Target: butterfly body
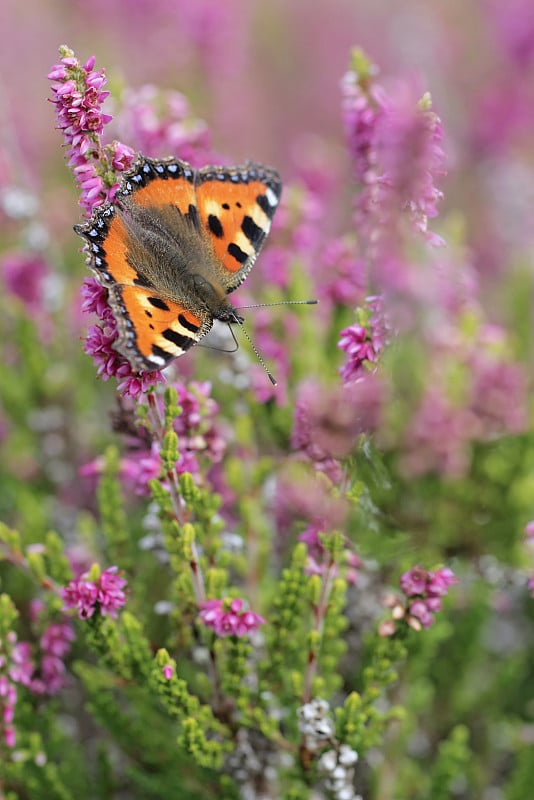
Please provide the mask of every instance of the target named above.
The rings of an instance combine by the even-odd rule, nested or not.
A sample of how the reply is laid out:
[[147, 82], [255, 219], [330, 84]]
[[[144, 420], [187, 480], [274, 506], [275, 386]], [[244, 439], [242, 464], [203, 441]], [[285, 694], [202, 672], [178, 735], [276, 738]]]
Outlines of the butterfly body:
[[118, 336], [115, 346], [137, 371], [160, 369], [185, 352], [211, 330], [214, 318], [229, 323], [243, 321], [226, 297], [243, 282], [253, 265], [267, 235], [281, 192], [281, 180], [276, 170], [252, 163], [239, 167], [208, 167], [198, 170], [177, 159], [154, 160], [140, 156], [130, 170], [123, 175], [114, 203], [96, 208], [90, 221], [74, 228], [85, 240], [88, 264], [108, 293], [108, 300], [117, 322]]

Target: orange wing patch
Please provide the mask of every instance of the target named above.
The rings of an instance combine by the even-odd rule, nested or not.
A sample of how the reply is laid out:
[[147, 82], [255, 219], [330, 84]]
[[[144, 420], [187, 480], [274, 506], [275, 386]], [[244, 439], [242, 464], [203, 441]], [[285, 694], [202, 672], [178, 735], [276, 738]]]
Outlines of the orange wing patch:
[[238, 285], [251, 268], [271, 227], [271, 221], [279, 201], [281, 190], [281, 181], [276, 171], [254, 164], [249, 164], [243, 167], [229, 168], [208, 167], [198, 172], [196, 192], [199, 214], [202, 225], [207, 230], [214, 249], [226, 272], [230, 274], [226, 290], [230, 291]]
[[127, 263], [127, 232], [123, 221], [119, 216], [115, 216], [109, 226], [107, 234], [103, 239], [102, 244], [103, 254], [108, 271], [114, 281], [123, 284], [133, 285], [138, 273]]
[[136, 204], [145, 207], [159, 207], [170, 204], [176, 206], [184, 216], [188, 213], [191, 206], [196, 207], [194, 180], [195, 171], [186, 163], [175, 159], [152, 159], [141, 157], [123, 177], [118, 197], [130, 195], [135, 195], [134, 200]]
[[176, 357], [182, 355], [202, 338], [211, 329], [212, 319], [204, 312], [194, 313], [173, 301], [159, 297], [149, 290], [136, 286], [118, 285], [110, 288], [109, 297], [112, 307], [120, 312], [118, 318], [119, 340], [115, 346], [130, 362], [138, 370], [147, 370], [161, 369]]

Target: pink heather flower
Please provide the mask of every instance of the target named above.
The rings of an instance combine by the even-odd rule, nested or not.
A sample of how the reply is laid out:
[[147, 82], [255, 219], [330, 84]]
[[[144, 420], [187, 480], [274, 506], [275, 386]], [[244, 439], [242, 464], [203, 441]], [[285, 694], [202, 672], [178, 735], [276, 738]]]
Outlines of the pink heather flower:
[[384, 605], [391, 609], [391, 619], [381, 624], [379, 628], [379, 636], [392, 636], [397, 632], [398, 626], [401, 622], [416, 630], [429, 627], [434, 623], [434, 615], [442, 609], [442, 597], [448, 593], [449, 587], [457, 583], [457, 579], [450, 568], [444, 567], [434, 571], [428, 571], [417, 565], [401, 576], [400, 581], [401, 588], [407, 599], [404, 604], [394, 593], [390, 593], [384, 600]]
[[108, 294], [106, 289], [93, 277], [86, 276], [83, 281], [80, 291], [82, 299], [82, 304], [81, 308], [84, 313], [95, 313], [102, 321], [107, 320], [109, 316], [112, 316], [112, 311], [108, 304]]
[[202, 604], [199, 615], [202, 622], [213, 630], [217, 636], [223, 637], [231, 635], [241, 637], [249, 635], [258, 629], [259, 625], [265, 624], [266, 620], [254, 612], [243, 610], [243, 601], [239, 599], [229, 599], [223, 600], [209, 600]]
[[[470, 407], [475, 416], [480, 429], [476, 438], [485, 438], [507, 433], [516, 434], [526, 431], [528, 424], [528, 383], [523, 365], [508, 362], [502, 357], [498, 358], [482, 349], [476, 349], [469, 361], [472, 378], [471, 396], [472, 400]], [[515, 398], [512, 403], [509, 398]]]
[[354, 242], [346, 238], [338, 238], [328, 242], [318, 259], [313, 259], [321, 269], [314, 270], [314, 280], [316, 291], [322, 305], [325, 301], [331, 304], [353, 307], [362, 303], [366, 281], [366, 267], [365, 262], [357, 253], [357, 248]]
[[418, 595], [424, 593], [427, 583], [428, 572], [420, 567], [413, 567], [410, 571], [403, 574], [400, 579], [400, 585], [403, 592], [406, 596]]
[[113, 118], [101, 109], [109, 93], [105, 88], [106, 80], [103, 70], [98, 72], [94, 70], [95, 58], [91, 57], [82, 67], [69, 48], [63, 47], [59, 49], [62, 58], [59, 64], [55, 65], [47, 76], [51, 80], [52, 101], [56, 108], [58, 127], [62, 132], [67, 146], [68, 163], [81, 190], [80, 204], [89, 217], [95, 207], [113, 199], [118, 185], [114, 173], [129, 169], [136, 155], [131, 148], [118, 142], [113, 142], [105, 147], [100, 143], [104, 128]]
[[118, 572], [118, 568], [114, 566], [102, 571], [97, 583], [88, 580], [88, 573], [75, 580], [69, 582], [68, 586], [63, 589], [61, 593], [64, 603], [64, 609], [76, 608], [80, 619], [89, 619], [98, 609], [103, 616], [108, 615], [116, 619], [119, 610], [126, 604], [126, 595], [123, 590], [127, 582]]
[[79, 578], [69, 583], [67, 587], [62, 590], [61, 594], [64, 601], [65, 601], [64, 610], [71, 608], [76, 608], [81, 619], [87, 619], [94, 615], [96, 608], [96, 603], [98, 592], [97, 586], [93, 583]]
[[120, 475], [126, 486], [130, 486], [135, 494], [139, 496], [149, 494], [148, 484], [151, 479], [159, 477], [162, 467], [161, 460], [154, 444], [152, 451], [146, 450], [133, 451], [128, 455], [121, 458], [120, 463]]
[[470, 446], [473, 435], [473, 415], [465, 408], [453, 406], [439, 386], [431, 384], [427, 389], [406, 432], [406, 442], [400, 465], [405, 475], [410, 477], [433, 472], [457, 477], [463, 475], [469, 464]]
[[532, 520], [527, 523], [524, 530], [525, 535], [526, 539], [530, 541], [534, 540], [534, 520]]
[[14, 645], [11, 654], [11, 664], [9, 670], [9, 676], [12, 681], [28, 686], [30, 684], [35, 668], [32, 658], [31, 647], [29, 643], [21, 641]]
[[167, 664], [162, 668], [162, 672], [166, 680], [170, 680], [174, 673], [174, 668], [171, 664]]
[[50, 625], [44, 632], [40, 640], [40, 646], [43, 652], [47, 653], [51, 656], [62, 658], [70, 652], [71, 644], [75, 638], [75, 633], [70, 622], [56, 623]]
[[428, 610], [426, 603], [422, 600], [417, 600], [409, 605], [409, 613], [414, 617], [419, 620], [424, 627], [429, 627], [433, 624], [434, 620], [433, 614]]
[[109, 615], [112, 617], [117, 617], [117, 612], [126, 602], [126, 595], [124, 591], [127, 581], [118, 574], [118, 568], [114, 566], [105, 570], [101, 573], [98, 585], [98, 594], [97, 601], [103, 616]]
[[5, 743], [8, 748], [14, 748], [16, 744], [16, 732], [13, 726], [5, 726], [3, 734]]
[[324, 551], [324, 546], [320, 538], [320, 534], [324, 534], [325, 530], [327, 529], [325, 525], [318, 522], [314, 522], [307, 527], [298, 537], [299, 541], [306, 543], [309, 557], [317, 560], [323, 557]]
[[447, 594], [449, 587], [458, 583], [458, 580], [451, 569], [445, 567], [433, 572], [429, 572], [426, 590], [429, 596], [435, 595], [442, 596]]
[[156, 383], [165, 381], [163, 375], [160, 370], [138, 373], [133, 371], [128, 361], [114, 349], [113, 345], [118, 336], [116, 320], [111, 309], [107, 303], [107, 291], [93, 278], [86, 278], [81, 287], [82, 301], [82, 310], [91, 313], [96, 313], [100, 319], [100, 323], [89, 327], [84, 346], [84, 351], [93, 358], [93, 362], [97, 367], [97, 374], [105, 381], [114, 376], [118, 382], [118, 390], [124, 397], [128, 396], [137, 401], [141, 401], [143, 397]]
[[345, 384], [361, 376], [365, 363], [376, 363], [387, 341], [388, 326], [384, 316], [381, 296], [367, 297], [368, 305], [367, 310], [363, 309], [360, 316], [365, 316], [366, 312], [370, 315], [368, 323], [351, 325], [340, 332], [340, 339], [337, 347], [341, 349], [347, 354], [347, 361], [339, 370]]
[[181, 412], [174, 421], [174, 429], [178, 436], [178, 446], [180, 457], [177, 467], [179, 473], [188, 472], [195, 474], [199, 472], [198, 457], [205, 455], [211, 464], [218, 463], [223, 457], [226, 447], [226, 439], [217, 422], [219, 407], [215, 400], [211, 397], [211, 382], [192, 382], [187, 386], [181, 383], [176, 384], [179, 405]]
[[43, 286], [44, 280], [49, 271], [48, 266], [40, 254], [29, 252], [20, 252], [16, 253], [5, 253], [0, 264], [0, 278], [8, 292], [21, 300], [29, 313], [34, 314], [42, 309], [43, 297]]
[[409, 598], [416, 597], [415, 601], [410, 601], [408, 608], [410, 615], [418, 620], [423, 627], [428, 627], [434, 623], [434, 613], [441, 610], [442, 604], [441, 598], [447, 594], [449, 587], [457, 583], [457, 579], [450, 568], [442, 568], [435, 571], [427, 571], [418, 566], [401, 576], [400, 583], [402, 591]]
[[[434, 181], [444, 175], [444, 154], [441, 145], [443, 135], [439, 118], [431, 109], [428, 96], [419, 99], [416, 87], [398, 82], [394, 93], [388, 94], [376, 80], [377, 70], [360, 51], [353, 55], [353, 69], [346, 74], [343, 83], [343, 115], [349, 150], [353, 159], [356, 179], [362, 187], [357, 206], [356, 220], [359, 234], [368, 245], [373, 241], [374, 257], [383, 258], [384, 245], [390, 246], [389, 239], [395, 235], [401, 217], [407, 219], [413, 230], [423, 234], [431, 244], [441, 244], [441, 239], [427, 231], [427, 219], [437, 215], [437, 204], [442, 196]], [[386, 240], [377, 243], [376, 238]]]

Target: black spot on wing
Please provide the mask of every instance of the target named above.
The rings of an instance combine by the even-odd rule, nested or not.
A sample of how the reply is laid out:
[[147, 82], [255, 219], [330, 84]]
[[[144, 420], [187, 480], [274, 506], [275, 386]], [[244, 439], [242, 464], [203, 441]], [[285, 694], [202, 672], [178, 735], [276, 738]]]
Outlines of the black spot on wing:
[[236, 243], [232, 243], [228, 245], [227, 251], [230, 255], [234, 257], [238, 263], [242, 264], [247, 261], [249, 257]]
[[194, 333], [195, 333], [199, 330], [199, 326], [193, 323], [189, 320], [181, 312], [178, 316], [178, 321], [181, 326]]
[[164, 361], [166, 363], [173, 359], [175, 357], [156, 345], [152, 345], [152, 352], [153, 356]]
[[268, 200], [266, 195], [259, 195], [256, 197], [256, 201], [260, 207], [268, 217], [270, 219], [272, 219], [276, 210], [277, 206], [275, 205], [271, 205]]
[[200, 227], [200, 223], [198, 211], [196, 206], [192, 204], [189, 204], [187, 215], [194, 227], [198, 230]]
[[164, 311], [170, 311], [169, 307], [164, 301], [157, 297], [148, 297], [148, 302], [154, 307]]
[[164, 330], [162, 334], [164, 338], [171, 342], [175, 345], [183, 350], [186, 350], [191, 347], [194, 342], [190, 337], [184, 336], [180, 334], [169, 328]]
[[265, 232], [261, 227], [257, 225], [251, 217], [247, 215], [244, 217], [242, 225], [242, 230], [256, 250], [262, 244], [265, 237]]
[[212, 214], [208, 215], [208, 226], [212, 234], [218, 238], [222, 238], [224, 234], [224, 231], [221, 223], [218, 217]]
[[138, 275], [138, 277], [134, 279], [133, 283], [135, 284], [133, 285], [139, 286], [145, 288], [153, 288], [152, 284], [149, 280], [144, 277], [140, 275]]

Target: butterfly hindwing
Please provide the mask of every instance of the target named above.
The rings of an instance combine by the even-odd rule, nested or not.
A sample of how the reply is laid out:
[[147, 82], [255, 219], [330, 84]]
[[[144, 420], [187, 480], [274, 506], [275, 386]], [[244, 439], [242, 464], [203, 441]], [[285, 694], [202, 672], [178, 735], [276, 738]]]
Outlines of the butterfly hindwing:
[[134, 368], [140, 371], [160, 369], [185, 352], [202, 338], [211, 328], [212, 320], [209, 314], [203, 310], [193, 312], [173, 300], [161, 298], [151, 290], [135, 286], [118, 285], [109, 289], [109, 301], [118, 322], [119, 337], [115, 346], [130, 362]]
[[273, 216], [279, 202], [282, 184], [279, 174], [273, 169], [250, 162], [242, 167], [206, 167], [198, 171], [195, 178], [197, 203], [201, 224], [210, 237], [216, 254], [223, 267], [224, 288], [228, 294], [241, 284], [252, 267], [270, 229]]

